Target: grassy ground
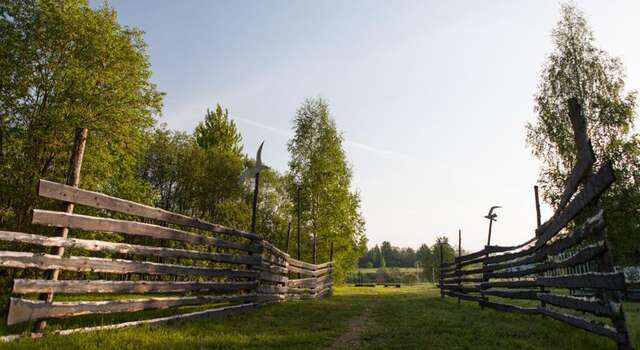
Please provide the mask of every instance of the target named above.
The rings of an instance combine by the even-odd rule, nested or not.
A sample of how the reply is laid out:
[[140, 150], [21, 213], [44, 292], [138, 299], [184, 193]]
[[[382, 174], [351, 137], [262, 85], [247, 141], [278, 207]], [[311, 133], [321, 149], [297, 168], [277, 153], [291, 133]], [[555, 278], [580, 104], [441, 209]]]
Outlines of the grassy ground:
[[[25, 339], [0, 346], [3, 349], [153, 349], [322, 349], [327, 348], [400, 349], [431, 348], [466, 349], [616, 349], [612, 341], [539, 316], [513, 315], [490, 310], [481, 311], [475, 303], [464, 302], [459, 306], [452, 298], [440, 299], [437, 289], [428, 286], [420, 285], [400, 288], [372, 288], [338, 287], [333, 296], [319, 301], [305, 301], [266, 306], [247, 314], [218, 319], [195, 321], [155, 328], [143, 327], [62, 337], [49, 337], [38, 340]], [[640, 304], [627, 304], [626, 309], [635, 344], [640, 344]]]

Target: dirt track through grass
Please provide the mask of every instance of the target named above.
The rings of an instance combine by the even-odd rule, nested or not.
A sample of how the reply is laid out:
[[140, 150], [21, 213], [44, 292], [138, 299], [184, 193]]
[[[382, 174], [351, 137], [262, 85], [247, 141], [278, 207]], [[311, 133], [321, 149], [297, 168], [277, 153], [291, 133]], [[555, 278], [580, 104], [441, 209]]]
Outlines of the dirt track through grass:
[[[145, 349], [368, 349], [582, 349], [616, 349], [612, 341], [539, 316], [514, 315], [490, 310], [481, 311], [477, 304], [463, 301], [460, 306], [453, 298], [440, 299], [438, 290], [427, 285], [398, 288], [337, 287], [332, 297], [316, 301], [305, 301], [266, 306], [246, 314], [220, 319], [201, 320], [155, 328], [143, 327], [62, 337], [49, 337], [38, 340], [25, 339], [13, 343], [0, 345], [0, 349]], [[625, 308], [635, 344], [640, 344], [640, 304], [627, 304]]]

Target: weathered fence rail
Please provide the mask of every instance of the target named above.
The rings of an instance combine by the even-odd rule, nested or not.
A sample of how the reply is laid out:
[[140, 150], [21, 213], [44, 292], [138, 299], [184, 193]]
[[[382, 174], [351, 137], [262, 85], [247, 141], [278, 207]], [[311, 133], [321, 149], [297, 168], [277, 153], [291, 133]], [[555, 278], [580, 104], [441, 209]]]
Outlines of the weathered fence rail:
[[[55, 331], [59, 335], [103, 329], [112, 329], [145, 324], [155, 324], [181, 319], [234, 314], [252, 309], [262, 304], [282, 302], [287, 300], [316, 298], [332, 293], [332, 263], [312, 264], [294, 259], [256, 234], [209, 223], [198, 219], [95, 192], [41, 179], [39, 186], [39, 196], [96, 209], [101, 216], [119, 214], [120, 218], [83, 215], [73, 213], [34, 209], [32, 223], [53, 227], [78, 230], [75, 237], [53, 237], [20, 232], [0, 231], [0, 241], [21, 243], [20, 247], [35, 246], [41, 250], [50, 247], [67, 249], [67, 255], [49, 254], [27, 251], [0, 251], [0, 267], [52, 271], [61, 271], [63, 279], [14, 279], [7, 318], [7, 325], [92, 314], [106, 314], [170, 308], [191, 305], [212, 305], [205, 310], [159, 318], [108, 325]], [[105, 294], [119, 294], [118, 300], [90, 300], [54, 301], [54, 294], [76, 295]], [[142, 244], [122, 243], [123, 237], [139, 237]], [[28, 297], [34, 293], [51, 296], [48, 300], [35, 300]], [[288, 279], [292, 273], [305, 275], [305, 279]], [[101, 232], [100, 239], [87, 239]], [[122, 294], [136, 296], [123, 299]], [[224, 239], [210, 234], [226, 235]]]
[[[480, 306], [502, 311], [533, 315], [544, 315], [575, 327], [613, 339], [620, 349], [632, 349], [620, 298], [626, 290], [624, 273], [615, 272], [608, 251], [605, 214], [599, 205], [599, 198], [614, 181], [614, 173], [610, 162], [604, 162], [594, 174], [592, 170], [595, 160], [586, 132], [585, 121], [575, 100], [569, 100], [569, 107], [577, 151], [577, 160], [555, 213], [550, 219], [538, 228], [534, 239], [516, 247], [485, 246], [483, 250], [470, 254], [456, 257], [453, 262], [442, 262], [439, 284], [442, 295], [478, 302]], [[593, 271], [594, 265], [599, 272], [576, 273], [578, 271]], [[518, 305], [504, 300], [522, 300]]]

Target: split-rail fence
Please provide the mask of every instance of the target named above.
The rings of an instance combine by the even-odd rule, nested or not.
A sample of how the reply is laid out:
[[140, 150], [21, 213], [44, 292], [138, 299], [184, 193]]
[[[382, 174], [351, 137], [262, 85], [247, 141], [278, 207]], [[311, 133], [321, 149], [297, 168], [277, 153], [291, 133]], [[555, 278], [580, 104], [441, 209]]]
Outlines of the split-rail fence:
[[[254, 309], [260, 305], [290, 300], [318, 298], [332, 293], [332, 262], [312, 264], [295, 259], [254, 233], [217, 225], [195, 218], [77, 187], [77, 181], [65, 184], [40, 179], [38, 192], [40, 196], [65, 203], [67, 211], [33, 210], [32, 223], [62, 229], [62, 236], [47, 236], [21, 232], [0, 231], [0, 241], [19, 243], [20, 251], [0, 251], [0, 267], [18, 269], [33, 269], [46, 271], [46, 279], [14, 279], [6, 321], [8, 326], [31, 321], [36, 323], [35, 337], [41, 335], [47, 320], [93, 314], [133, 313], [145, 310], [201, 305], [202, 310], [163, 317], [90, 327], [56, 330], [51, 333], [63, 335], [90, 331], [120, 328], [145, 324], [153, 325], [178, 320], [235, 314]], [[74, 214], [75, 205], [90, 208], [101, 216]], [[72, 301], [55, 301], [56, 294], [75, 296]], [[86, 233], [69, 238], [69, 229]], [[95, 301], [97, 295], [106, 295], [105, 300]], [[0, 337], [9, 341], [21, 335]], [[129, 237], [128, 241], [136, 244], [122, 242], [122, 235]], [[38, 253], [26, 247], [40, 246]], [[54, 249], [54, 253], [42, 253], [48, 249]], [[100, 239], [88, 239], [92, 234]], [[40, 299], [28, 297], [40, 294]], [[291, 275], [305, 278], [290, 279]], [[119, 296], [110, 299], [109, 294]]]
[[[470, 301], [478, 302], [480, 306], [508, 312], [532, 315], [543, 315], [581, 329], [610, 338], [616, 342], [619, 349], [632, 349], [621, 300], [626, 288], [624, 273], [614, 271], [607, 240], [605, 213], [599, 204], [600, 197], [614, 181], [614, 172], [610, 162], [603, 162], [593, 171], [596, 161], [586, 130], [586, 121], [576, 100], [572, 98], [569, 102], [569, 114], [573, 128], [577, 154], [576, 161], [556, 210], [552, 217], [536, 229], [535, 238], [521, 245], [509, 247], [489, 245], [477, 252], [457, 257], [451, 262], [442, 262], [439, 285], [442, 295]], [[527, 301], [518, 305], [504, 301], [508, 299]], [[587, 265], [589, 269], [575, 269]], [[584, 273], [575, 273], [578, 271], [591, 271]]]

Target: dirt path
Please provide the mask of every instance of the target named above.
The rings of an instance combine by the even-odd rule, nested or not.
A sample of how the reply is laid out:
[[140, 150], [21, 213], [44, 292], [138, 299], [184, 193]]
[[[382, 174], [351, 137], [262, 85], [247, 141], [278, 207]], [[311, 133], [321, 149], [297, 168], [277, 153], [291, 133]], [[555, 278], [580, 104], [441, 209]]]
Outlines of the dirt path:
[[361, 338], [362, 334], [370, 323], [371, 321], [369, 317], [370, 315], [370, 309], [366, 308], [362, 314], [350, 320], [347, 331], [335, 340], [331, 346], [327, 349], [333, 350], [336, 349], [356, 349], [360, 346]]

